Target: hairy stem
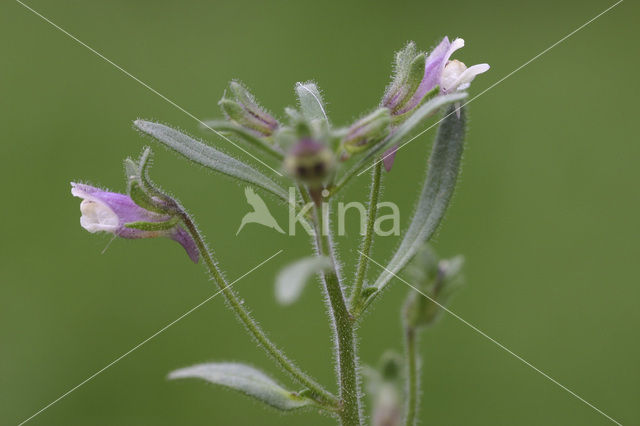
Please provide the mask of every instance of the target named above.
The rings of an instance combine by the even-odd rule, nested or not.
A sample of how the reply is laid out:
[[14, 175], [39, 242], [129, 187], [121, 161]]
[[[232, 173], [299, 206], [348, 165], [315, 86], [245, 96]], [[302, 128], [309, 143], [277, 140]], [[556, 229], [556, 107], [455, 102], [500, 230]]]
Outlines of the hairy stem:
[[327, 256], [331, 259], [333, 267], [328, 271], [324, 273], [325, 290], [328, 297], [333, 329], [336, 341], [335, 351], [338, 364], [338, 378], [340, 393], [341, 408], [339, 414], [342, 426], [358, 426], [362, 424], [360, 405], [360, 393], [357, 375], [357, 358], [354, 325], [347, 307], [346, 301], [339, 281], [329, 237], [324, 231], [328, 224], [328, 218], [324, 216], [322, 209], [316, 206], [316, 237], [319, 254]]
[[406, 392], [407, 394], [405, 426], [414, 426], [416, 423], [416, 418], [418, 407], [419, 381], [418, 372], [417, 345], [416, 331], [414, 327], [407, 325], [405, 327], [405, 352], [407, 375], [407, 387]]
[[181, 212], [181, 218], [188, 231], [195, 241], [207, 267], [211, 275], [234, 312], [252, 336], [257, 340], [259, 344], [295, 381], [311, 390], [317, 397], [319, 403], [328, 408], [335, 409], [339, 402], [335, 397], [312, 378], [305, 373], [286, 356], [269, 338], [239, 300], [236, 294], [223, 277], [196, 226], [187, 213]]
[[356, 278], [351, 292], [350, 305], [352, 314], [359, 306], [361, 302], [361, 293], [366, 274], [373, 237], [374, 225], [376, 217], [378, 202], [381, 186], [381, 174], [382, 162], [378, 162], [375, 166], [372, 173], [372, 182], [369, 200], [370, 200], [368, 211], [366, 231], [363, 240], [361, 248], [361, 253], [357, 267]]

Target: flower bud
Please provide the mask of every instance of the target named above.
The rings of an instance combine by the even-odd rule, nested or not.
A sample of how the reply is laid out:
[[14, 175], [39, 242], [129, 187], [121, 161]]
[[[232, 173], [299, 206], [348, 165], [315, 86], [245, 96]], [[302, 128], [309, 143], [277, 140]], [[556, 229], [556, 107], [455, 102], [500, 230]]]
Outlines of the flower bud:
[[82, 215], [80, 219], [81, 226], [91, 233], [106, 232], [122, 238], [131, 239], [166, 237], [173, 239], [182, 245], [193, 262], [197, 264], [199, 257], [199, 251], [193, 239], [180, 225], [176, 217], [169, 214], [162, 214], [139, 207], [128, 195], [106, 191], [84, 184], [72, 183], [72, 195], [83, 199], [80, 206]]
[[387, 351], [383, 355], [380, 361], [378, 369], [370, 368], [366, 368], [363, 372], [366, 379], [366, 384], [367, 392], [371, 398], [372, 405], [371, 426], [401, 426], [403, 414], [402, 387], [403, 371], [404, 367], [401, 355], [391, 351]]
[[300, 180], [312, 186], [319, 186], [333, 167], [334, 161], [332, 153], [324, 144], [309, 138], [305, 138], [297, 142], [290, 150], [285, 159], [285, 167], [290, 174]]
[[360, 152], [385, 138], [389, 133], [389, 129], [391, 122], [391, 116], [388, 108], [380, 108], [354, 123], [349, 129], [342, 143], [345, 150], [351, 154]]
[[227, 98], [227, 93], [218, 103], [226, 116], [230, 121], [255, 133], [260, 136], [267, 137], [271, 136], [279, 126], [277, 120], [271, 116], [268, 112], [258, 105], [254, 97], [243, 85], [233, 80], [228, 87], [232, 98]]
[[412, 291], [405, 304], [404, 311], [405, 320], [408, 325], [414, 327], [424, 327], [433, 325], [443, 313], [441, 306], [445, 306], [449, 301], [452, 295], [462, 284], [463, 277], [461, 272], [464, 260], [461, 255], [448, 260], [438, 260], [436, 255], [428, 246], [424, 246], [417, 254], [408, 270], [412, 283], [420, 292]]

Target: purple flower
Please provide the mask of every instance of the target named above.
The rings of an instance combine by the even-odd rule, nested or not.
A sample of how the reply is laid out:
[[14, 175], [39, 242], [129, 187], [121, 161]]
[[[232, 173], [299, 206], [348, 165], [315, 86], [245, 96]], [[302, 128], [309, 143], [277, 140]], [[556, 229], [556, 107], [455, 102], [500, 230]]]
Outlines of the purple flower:
[[139, 206], [127, 195], [105, 191], [91, 186], [72, 182], [72, 195], [83, 199], [80, 206], [81, 214], [80, 223], [83, 228], [92, 233], [101, 232], [107, 232], [119, 237], [130, 239], [165, 237], [171, 238], [182, 245], [193, 262], [197, 263], [199, 259], [199, 251], [193, 239], [177, 222], [164, 229], [153, 230], [136, 228], [127, 226], [136, 223], [160, 223], [172, 221], [172, 216], [156, 213], [145, 209]]
[[[456, 38], [451, 43], [446, 36], [426, 58], [423, 78], [411, 99], [400, 109], [393, 113], [397, 115], [404, 114], [418, 106], [425, 96], [438, 85], [441, 95], [467, 89], [476, 75], [486, 72], [490, 68], [488, 64], [478, 64], [467, 68], [465, 64], [457, 60], [450, 60], [451, 55], [457, 50], [464, 46], [464, 39]], [[395, 145], [383, 154], [383, 160], [386, 171], [390, 171], [394, 162], [398, 145]]]
[[485, 72], [490, 68], [488, 64], [482, 64], [474, 65], [468, 68], [461, 62], [457, 60], [450, 60], [451, 55], [457, 50], [464, 46], [464, 40], [460, 38], [456, 38], [453, 42], [449, 41], [448, 37], [444, 37], [437, 47], [429, 54], [426, 60], [425, 67], [424, 76], [419, 86], [411, 100], [397, 114], [401, 114], [411, 110], [418, 105], [427, 93], [437, 86], [440, 86], [440, 92], [444, 94], [453, 92], [457, 90], [463, 90], [469, 87], [470, 83], [477, 75]]

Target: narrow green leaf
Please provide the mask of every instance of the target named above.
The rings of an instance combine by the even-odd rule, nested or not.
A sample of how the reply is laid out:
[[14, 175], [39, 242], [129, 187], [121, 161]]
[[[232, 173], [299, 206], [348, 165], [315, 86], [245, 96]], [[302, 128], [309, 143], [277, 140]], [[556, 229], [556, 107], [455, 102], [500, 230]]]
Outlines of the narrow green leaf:
[[284, 188], [257, 170], [241, 161], [221, 152], [170, 127], [157, 123], [141, 120], [137, 120], [133, 123], [143, 132], [153, 137], [187, 158], [212, 170], [234, 178], [246, 183], [252, 184], [277, 196], [282, 199], [287, 200], [287, 193]]
[[283, 154], [275, 149], [266, 142], [245, 129], [230, 122], [222, 120], [213, 120], [204, 122], [201, 126], [202, 128], [210, 130], [212, 129], [218, 131], [232, 133], [249, 145], [258, 149], [263, 152], [268, 154], [278, 160], [282, 160], [285, 156]]
[[310, 121], [312, 122], [316, 120], [328, 121], [324, 103], [321, 95], [315, 83], [309, 82], [302, 83], [297, 82], [295, 88], [303, 115]]
[[308, 281], [314, 274], [322, 272], [331, 266], [331, 260], [325, 256], [313, 256], [301, 259], [287, 266], [281, 270], [276, 279], [275, 292], [276, 298], [278, 302], [284, 305], [289, 305], [295, 302], [299, 297]]
[[284, 410], [291, 410], [314, 404], [311, 400], [283, 388], [276, 382], [262, 372], [252, 367], [238, 363], [207, 363], [193, 366], [173, 371], [169, 375], [169, 379], [196, 378], [236, 390], [244, 394], [255, 398], [277, 409]]
[[384, 288], [388, 283], [413, 257], [417, 251], [433, 234], [443, 217], [445, 213], [454, 190], [459, 172], [461, 156], [463, 151], [466, 122], [466, 113], [464, 108], [460, 108], [460, 117], [458, 118], [453, 106], [448, 109], [446, 118], [440, 124], [429, 162], [427, 177], [420, 196], [416, 211], [408, 229], [398, 249], [389, 263], [376, 281], [374, 285], [380, 289]]

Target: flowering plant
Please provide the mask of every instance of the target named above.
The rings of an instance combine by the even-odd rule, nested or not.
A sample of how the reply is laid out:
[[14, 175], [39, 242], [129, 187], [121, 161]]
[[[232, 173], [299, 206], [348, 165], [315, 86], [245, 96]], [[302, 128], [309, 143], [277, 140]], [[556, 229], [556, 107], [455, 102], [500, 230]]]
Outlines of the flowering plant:
[[[89, 232], [105, 232], [127, 239], [169, 237], [183, 246], [192, 262], [202, 261], [237, 317], [264, 350], [300, 388], [289, 391], [256, 368], [237, 363], [208, 363], [176, 370], [169, 378], [198, 378], [239, 391], [282, 411], [313, 407], [334, 417], [343, 425], [362, 425], [365, 421], [361, 376], [365, 377], [373, 405], [370, 420], [373, 425], [413, 425], [417, 421], [419, 386], [417, 339], [420, 330], [435, 323], [461, 279], [462, 258], [440, 261], [427, 244], [445, 213], [457, 181], [464, 144], [466, 117], [463, 101], [467, 96], [466, 90], [475, 76], [488, 70], [488, 64], [467, 67], [450, 56], [465, 44], [461, 38], [450, 41], [446, 37], [429, 53], [418, 51], [413, 42], [397, 52], [393, 77], [378, 107], [347, 127], [336, 127], [329, 121], [320, 91], [313, 82], [295, 84], [300, 107], [285, 109], [286, 120], [280, 121], [261, 106], [246, 87], [234, 80], [219, 103], [226, 119], [202, 124], [249, 154], [253, 159], [274, 171], [273, 177], [251, 165], [163, 124], [141, 120], [134, 121], [140, 131], [192, 161], [248, 185], [247, 196], [256, 198], [255, 190], [286, 202], [308, 228], [317, 251], [314, 256], [303, 258], [284, 268], [277, 278], [276, 289], [280, 303], [293, 303], [310, 277], [321, 275], [333, 332], [338, 391], [336, 395], [304, 371], [273, 343], [232, 289], [191, 216], [180, 203], [153, 183], [149, 176], [151, 150], [147, 147], [138, 161], [125, 160], [127, 194], [114, 193], [84, 184], [72, 183], [72, 195], [81, 198], [81, 225]], [[416, 134], [434, 114], [442, 116], [428, 163], [428, 172], [409, 226], [386, 267], [370, 259], [384, 167], [390, 173], [399, 148]], [[373, 305], [396, 274], [404, 271], [412, 278], [412, 288], [402, 309], [406, 355], [384, 354], [379, 369], [359, 366], [356, 332], [365, 312]], [[372, 180], [360, 254], [353, 277], [341, 276], [338, 255], [331, 238], [332, 202], [353, 177], [371, 169]], [[379, 275], [372, 277], [371, 263], [381, 267]], [[273, 228], [283, 232], [274, 221]]]

